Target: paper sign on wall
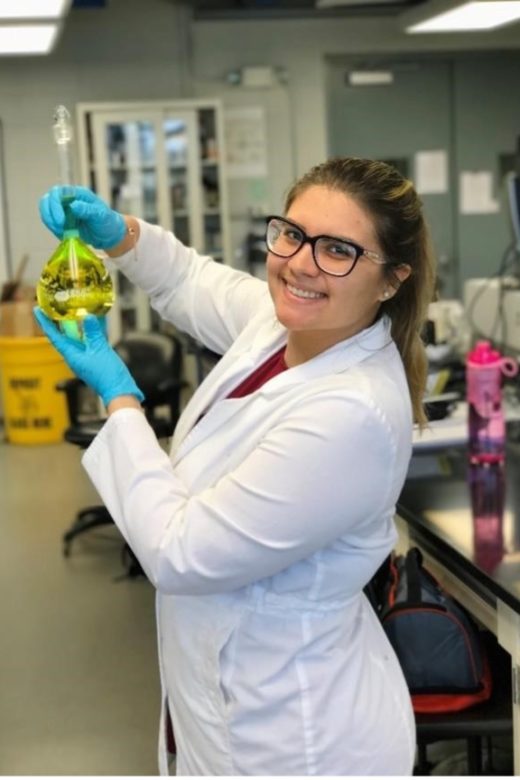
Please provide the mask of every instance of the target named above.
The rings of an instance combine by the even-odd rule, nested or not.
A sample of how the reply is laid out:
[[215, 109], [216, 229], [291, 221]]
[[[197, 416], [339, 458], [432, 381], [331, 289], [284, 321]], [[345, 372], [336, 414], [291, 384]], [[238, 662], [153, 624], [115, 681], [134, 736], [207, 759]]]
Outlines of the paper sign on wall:
[[419, 194], [440, 194], [448, 192], [448, 159], [446, 151], [442, 150], [434, 150], [430, 151], [420, 151], [415, 154], [414, 168], [415, 172], [415, 188]]
[[493, 196], [493, 174], [489, 171], [463, 171], [460, 175], [460, 212], [463, 214], [483, 214], [498, 213], [500, 206], [499, 202]]
[[267, 164], [267, 148], [264, 109], [260, 106], [226, 109], [224, 113], [224, 131], [226, 146], [227, 167], [226, 172], [229, 177], [237, 178], [263, 177], [268, 175]]

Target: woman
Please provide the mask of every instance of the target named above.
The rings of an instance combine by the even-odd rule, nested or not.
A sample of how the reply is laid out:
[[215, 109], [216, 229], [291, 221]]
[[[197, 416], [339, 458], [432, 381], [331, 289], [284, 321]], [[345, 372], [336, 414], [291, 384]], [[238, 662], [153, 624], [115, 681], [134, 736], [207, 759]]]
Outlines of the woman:
[[[175, 431], [170, 457], [161, 450], [140, 409], [141, 393], [122, 362], [108, 344], [95, 317], [85, 320], [85, 346], [66, 338], [37, 310], [38, 321], [75, 372], [99, 393], [107, 406], [108, 421], [84, 456], [84, 465], [113, 517], [157, 591], [157, 616], [163, 707], [160, 735], [160, 770], [168, 773], [164, 722], [169, 709], [177, 744], [177, 773], [183, 775], [410, 775], [415, 749], [414, 721], [407, 689], [394, 653], [362, 590], [396, 542], [393, 515], [410, 459], [413, 418], [424, 422], [421, 400], [427, 368], [419, 334], [433, 287], [433, 260], [421, 206], [412, 184], [391, 167], [373, 160], [334, 159], [312, 169], [289, 190], [284, 216], [267, 220], [267, 284], [188, 250], [169, 232], [113, 211], [90, 191], [78, 187], [72, 209], [82, 221], [83, 238], [108, 251], [124, 274], [146, 291], [159, 315], [224, 357], [193, 395]], [[41, 199], [42, 220], [59, 237], [64, 227], [59, 187]]]

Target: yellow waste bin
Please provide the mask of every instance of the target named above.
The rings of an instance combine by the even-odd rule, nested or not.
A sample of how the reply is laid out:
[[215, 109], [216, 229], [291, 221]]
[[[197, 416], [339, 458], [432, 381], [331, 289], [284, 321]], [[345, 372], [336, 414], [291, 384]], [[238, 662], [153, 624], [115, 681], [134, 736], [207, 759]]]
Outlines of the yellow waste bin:
[[44, 444], [62, 441], [65, 429], [70, 423], [64, 394], [56, 390], [56, 383], [74, 376], [60, 355], [49, 342], [46, 337], [33, 337], [29, 338], [0, 336], [0, 373], [6, 438], [12, 444]]

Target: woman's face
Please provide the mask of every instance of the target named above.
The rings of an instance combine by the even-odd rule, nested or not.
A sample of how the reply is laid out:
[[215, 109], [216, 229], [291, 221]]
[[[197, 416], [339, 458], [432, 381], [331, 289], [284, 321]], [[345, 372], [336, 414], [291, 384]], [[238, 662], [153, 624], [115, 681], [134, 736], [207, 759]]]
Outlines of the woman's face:
[[[340, 341], [354, 335], [373, 323], [385, 292], [392, 296], [394, 290], [384, 281], [383, 266], [364, 256], [360, 257], [353, 271], [346, 277], [333, 277], [322, 272], [313, 261], [311, 244], [306, 243], [290, 258], [278, 257], [269, 252], [267, 258], [267, 279], [278, 319], [289, 330], [289, 341], [299, 345], [302, 358], [307, 359]], [[384, 256], [377, 242], [374, 225], [369, 215], [349, 196], [323, 186], [311, 186], [294, 201], [286, 215], [287, 219], [295, 223], [310, 237], [324, 235], [351, 240], [366, 249]]]

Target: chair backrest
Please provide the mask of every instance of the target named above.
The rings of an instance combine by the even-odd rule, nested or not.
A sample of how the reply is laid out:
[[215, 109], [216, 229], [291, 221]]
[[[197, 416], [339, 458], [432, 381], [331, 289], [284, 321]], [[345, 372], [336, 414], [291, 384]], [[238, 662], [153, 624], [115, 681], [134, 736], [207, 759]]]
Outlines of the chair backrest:
[[137, 384], [145, 395], [143, 406], [150, 420], [155, 419], [157, 408], [167, 406], [169, 410], [169, 423], [172, 431], [180, 414], [181, 404], [181, 391], [186, 385], [183, 376], [183, 348], [180, 339], [172, 334], [153, 332], [129, 332], [115, 345], [115, 349], [127, 365]]
[[195, 376], [196, 384], [200, 385], [205, 378], [219, 361], [222, 356], [206, 347], [192, 337], [185, 333], [182, 333], [181, 338], [186, 354], [193, 355], [195, 363]]
[[182, 374], [183, 360], [182, 347], [179, 340], [175, 336], [163, 333], [149, 332], [129, 332], [115, 345], [115, 349], [129, 368], [137, 383], [145, 394], [152, 396], [163, 381], [170, 378], [180, 379]]

